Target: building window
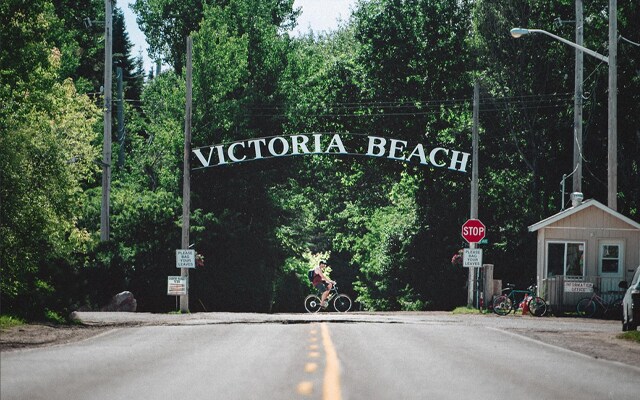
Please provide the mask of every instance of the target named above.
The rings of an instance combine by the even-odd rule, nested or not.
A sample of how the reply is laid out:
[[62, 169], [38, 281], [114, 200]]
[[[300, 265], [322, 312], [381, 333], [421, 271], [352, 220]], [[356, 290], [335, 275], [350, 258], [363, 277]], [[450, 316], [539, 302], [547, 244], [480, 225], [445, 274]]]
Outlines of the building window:
[[569, 277], [580, 278], [584, 277], [584, 252], [585, 246], [584, 242], [547, 242], [547, 277], [562, 275]]
[[621, 275], [622, 269], [622, 259], [623, 251], [621, 242], [606, 242], [604, 243], [600, 243], [599, 260], [599, 266], [600, 274], [605, 275]]

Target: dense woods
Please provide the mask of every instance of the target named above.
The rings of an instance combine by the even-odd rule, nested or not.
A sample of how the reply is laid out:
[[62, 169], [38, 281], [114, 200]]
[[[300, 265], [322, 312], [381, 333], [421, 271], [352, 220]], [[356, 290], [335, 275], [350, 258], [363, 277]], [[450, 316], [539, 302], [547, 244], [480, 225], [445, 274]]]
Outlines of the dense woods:
[[[174, 250], [180, 247], [184, 126], [186, 37], [193, 36], [193, 147], [261, 137], [316, 132], [374, 135], [471, 152], [473, 81], [481, 82], [479, 218], [488, 226], [488, 245], [483, 245], [485, 262], [494, 264], [496, 278], [524, 285], [535, 279], [535, 238], [526, 227], [561, 210], [561, 176], [573, 171], [573, 48], [542, 36], [513, 39], [508, 31], [516, 26], [541, 28], [572, 40], [573, 24], [554, 25], [554, 19], [573, 20], [573, 0], [458, 0], [360, 0], [351, 17], [332, 33], [291, 35], [299, 13], [290, 0], [137, 0], [132, 7], [149, 42], [151, 55], [172, 67], [159, 75], [143, 70], [141, 59], [132, 53], [121, 10], [114, 11], [114, 65], [124, 70], [125, 141], [119, 143], [114, 125], [113, 155], [124, 145], [124, 164], [112, 163], [110, 240], [100, 242], [102, 124], [103, 24], [86, 25], [84, 19], [104, 20], [103, 0], [6, 0], [0, 3], [0, 237], [2, 313], [25, 317], [58, 319], [74, 309], [99, 309], [115, 292], [133, 291], [140, 311], [164, 312], [176, 309], [175, 298], [166, 295], [167, 275], [177, 275]], [[388, 160], [350, 156], [308, 155], [242, 163], [192, 171], [191, 242], [205, 264], [190, 273], [191, 311], [302, 311], [302, 299], [311, 290], [305, 273], [321, 258], [329, 258], [330, 276], [366, 310], [414, 310], [447, 309], [466, 303], [466, 269], [451, 264], [451, 257], [465, 245], [459, 228], [469, 215], [471, 174]], [[621, 40], [618, 47], [618, 212], [640, 221], [640, 47]], [[583, 186], [584, 196], [607, 204], [607, 64], [585, 55]], [[585, 46], [607, 55], [608, 1], [585, 1]], [[638, 44], [639, 4], [634, 0], [618, 0], [618, 34]]]

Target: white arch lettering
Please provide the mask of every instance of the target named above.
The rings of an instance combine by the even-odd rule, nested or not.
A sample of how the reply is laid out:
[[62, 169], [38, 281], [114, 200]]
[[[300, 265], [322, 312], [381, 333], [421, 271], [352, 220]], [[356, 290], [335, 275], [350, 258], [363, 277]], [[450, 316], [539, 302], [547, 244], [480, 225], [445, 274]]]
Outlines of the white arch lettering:
[[[435, 147], [427, 151], [422, 143], [410, 143], [406, 140], [392, 139], [377, 136], [343, 133], [308, 133], [291, 135], [278, 135], [265, 138], [258, 138], [196, 148], [191, 151], [195, 154], [196, 164], [193, 169], [199, 169], [254, 160], [297, 155], [322, 154], [356, 155], [387, 159], [419, 164], [436, 168], [447, 168], [453, 171], [466, 173], [471, 153], [442, 147]], [[214, 152], [217, 156], [217, 164], [214, 160]], [[328, 140], [322, 139], [330, 135]], [[343, 141], [343, 136], [349, 138]], [[366, 153], [361, 152], [366, 148]]]
[[[294, 135], [291, 137], [292, 143], [292, 147], [293, 151], [292, 154], [310, 154], [310, 152], [307, 147], [306, 144], [308, 143], [309, 139], [307, 136], [303, 135]], [[301, 140], [300, 142], [298, 141]]]
[[338, 153], [343, 154], [348, 154], [343, 144], [339, 134], [334, 134], [325, 152], [326, 153], [331, 153], [331, 149], [334, 147], [338, 147]]
[[448, 156], [449, 150], [441, 147], [436, 147], [430, 152], [429, 159], [430, 159], [433, 166], [442, 168], [447, 164], [445, 163], [437, 163], [436, 158], [436, 154], [439, 152], [444, 152], [446, 156], [447, 154]]
[[[277, 136], [276, 136], [269, 141], [268, 145], [268, 149], [271, 155], [274, 156], [282, 156], [286, 154], [289, 150], [289, 144], [283, 137]], [[277, 153], [275, 147], [275, 142], [277, 141], [281, 142], [283, 148], [281, 153]]]
[[232, 144], [231, 144], [228, 149], [228, 155], [229, 159], [233, 162], [238, 162], [243, 161], [246, 159], [246, 155], [244, 155], [240, 158], [235, 157], [235, 147], [240, 146], [244, 148], [246, 143], [242, 142], [237, 142]]

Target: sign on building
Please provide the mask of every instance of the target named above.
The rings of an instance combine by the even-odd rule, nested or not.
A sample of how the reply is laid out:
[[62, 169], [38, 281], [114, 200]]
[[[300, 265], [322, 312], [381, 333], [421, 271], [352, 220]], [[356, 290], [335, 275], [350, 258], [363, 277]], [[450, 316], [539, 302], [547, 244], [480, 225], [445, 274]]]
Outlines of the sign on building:
[[167, 295], [179, 296], [183, 296], [188, 294], [188, 276], [169, 276], [168, 278], [167, 291]]
[[475, 249], [465, 248], [463, 254], [463, 267], [472, 268], [478, 268], [482, 267], [482, 249]]
[[593, 292], [593, 288], [594, 284], [590, 282], [564, 281], [564, 292], [579, 293], [589, 293]]
[[191, 250], [177, 249], [176, 252], [176, 268], [196, 268], [196, 261], [195, 250]]

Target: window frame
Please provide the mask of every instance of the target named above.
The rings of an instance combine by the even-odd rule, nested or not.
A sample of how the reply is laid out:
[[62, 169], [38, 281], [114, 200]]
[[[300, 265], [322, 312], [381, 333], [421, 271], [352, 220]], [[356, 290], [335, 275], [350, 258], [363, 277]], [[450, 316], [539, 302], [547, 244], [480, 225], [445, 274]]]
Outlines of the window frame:
[[[553, 244], [560, 244], [564, 245], [563, 262], [563, 275], [554, 275], [557, 276], [570, 277], [577, 280], [583, 280], [587, 275], [586, 257], [587, 243], [586, 241], [576, 240], [561, 240], [555, 239], [553, 240], [547, 240], [545, 243], [545, 258], [544, 273], [545, 279], [550, 278], [549, 273], [549, 246]], [[582, 257], [583, 261], [582, 266], [582, 275], [567, 275], [567, 264], [568, 244], [576, 244], [582, 247]]]
[[[603, 239], [598, 241], [598, 275], [606, 277], [622, 277], [624, 273], [624, 253], [625, 251], [624, 240], [618, 239]], [[605, 246], [618, 246], [618, 272], [604, 272], [603, 270], [604, 250]]]

